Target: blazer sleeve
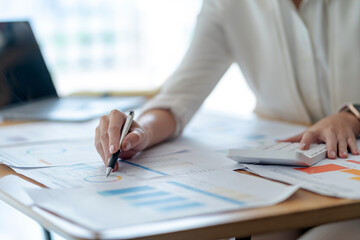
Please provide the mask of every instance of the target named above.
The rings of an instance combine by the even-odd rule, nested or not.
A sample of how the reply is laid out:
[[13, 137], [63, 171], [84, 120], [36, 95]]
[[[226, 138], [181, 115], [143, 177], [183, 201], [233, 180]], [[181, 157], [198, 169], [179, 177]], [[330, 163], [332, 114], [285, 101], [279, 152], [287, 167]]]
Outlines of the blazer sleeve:
[[206, 98], [216, 85], [233, 61], [222, 25], [222, 18], [221, 20], [222, 8], [221, 1], [213, 0], [205, 0], [198, 16], [194, 33], [189, 47], [181, 63], [174, 73], [169, 77], [162, 87], [159, 93], [144, 106], [141, 112], [144, 113], [151, 109], [168, 109], [173, 114], [177, 124], [177, 128], [174, 137], [179, 135]]

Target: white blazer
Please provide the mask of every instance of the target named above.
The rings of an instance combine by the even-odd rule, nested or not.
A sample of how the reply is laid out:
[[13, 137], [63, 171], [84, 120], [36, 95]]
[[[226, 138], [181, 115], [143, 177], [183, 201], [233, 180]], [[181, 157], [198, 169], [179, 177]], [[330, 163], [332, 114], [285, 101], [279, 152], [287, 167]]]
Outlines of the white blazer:
[[[268, 117], [301, 123], [311, 123], [336, 112], [339, 107], [347, 102], [360, 102], [360, 0], [304, 0], [299, 10], [295, 8], [290, 0], [205, 0], [203, 4], [189, 49], [178, 69], [169, 78], [162, 88], [160, 93], [146, 104], [143, 111], [155, 108], [163, 108], [171, 110], [177, 121], [178, 133], [182, 130], [225, 72], [233, 62], [238, 64], [257, 100], [255, 112]], [[234, 109], [238, 105], [234, 101]]]

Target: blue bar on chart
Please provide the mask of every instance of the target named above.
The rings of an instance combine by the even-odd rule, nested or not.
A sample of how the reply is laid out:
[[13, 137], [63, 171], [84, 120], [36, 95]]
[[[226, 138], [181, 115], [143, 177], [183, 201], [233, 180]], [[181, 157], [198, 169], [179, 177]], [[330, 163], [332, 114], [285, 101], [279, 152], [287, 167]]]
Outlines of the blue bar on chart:
[[122, 199], [129, 200], [137, 200], [147, 198], [166, 196], [170, 194], [170, 193], [162, 191], [158, 191], [156, 192], [142, 193], [140, 194], [127, 196], [123, 196]]
[[204, 204], [196, 202], [192, 202], [183, 204], [175, 205], [160, 208], [156, 209], [159, 211], [166, 212], [184, 210], [191, 208], [196, 208], [204, 206]]
[[152, 206], [156, 205], [172, 203], [186, 200], [188, 199], [181, 197], [169, 197], [171, 198], [160, 199], [145, 201], [139, 202], [132, 204], [135, 206]]
[[156, 190], [152, 187], [148, 186], [139, 186], [135, 187], [119, 189], [116, 189], [104, 191], [97, 192], [101, 195], [106, 197], [107, 196], [111, 196], [125, 194], [139, 192], [147, 191], [152, 190]]

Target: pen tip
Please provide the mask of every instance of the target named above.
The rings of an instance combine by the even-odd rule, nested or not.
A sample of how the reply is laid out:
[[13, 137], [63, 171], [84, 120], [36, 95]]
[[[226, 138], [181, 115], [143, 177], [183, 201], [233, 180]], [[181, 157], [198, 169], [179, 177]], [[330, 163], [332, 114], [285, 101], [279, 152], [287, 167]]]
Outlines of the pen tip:
[[107, 178], [110, 174], [112, 169], [111, 168], [107, 168], [106, 171], [106, 176]]

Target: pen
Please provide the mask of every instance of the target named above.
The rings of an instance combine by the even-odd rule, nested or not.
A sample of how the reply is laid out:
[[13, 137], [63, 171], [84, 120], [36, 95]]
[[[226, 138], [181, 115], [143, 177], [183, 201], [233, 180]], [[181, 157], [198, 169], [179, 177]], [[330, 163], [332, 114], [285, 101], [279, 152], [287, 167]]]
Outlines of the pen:
[[120, 146], [118, 151], [112, 155], [108, 163], [108, 165], [106, 171], [106, 177], [108, 177], [113, 169], [114, 169], [116, 163], [119, 155], [122, 142], [126, 135], [127, 135], [133, 120], [134, 116], [134, 111], [130, 111], [128, 116], [127, 117], [123, 127], [122, 130], [120, 138], [119, 146]]

